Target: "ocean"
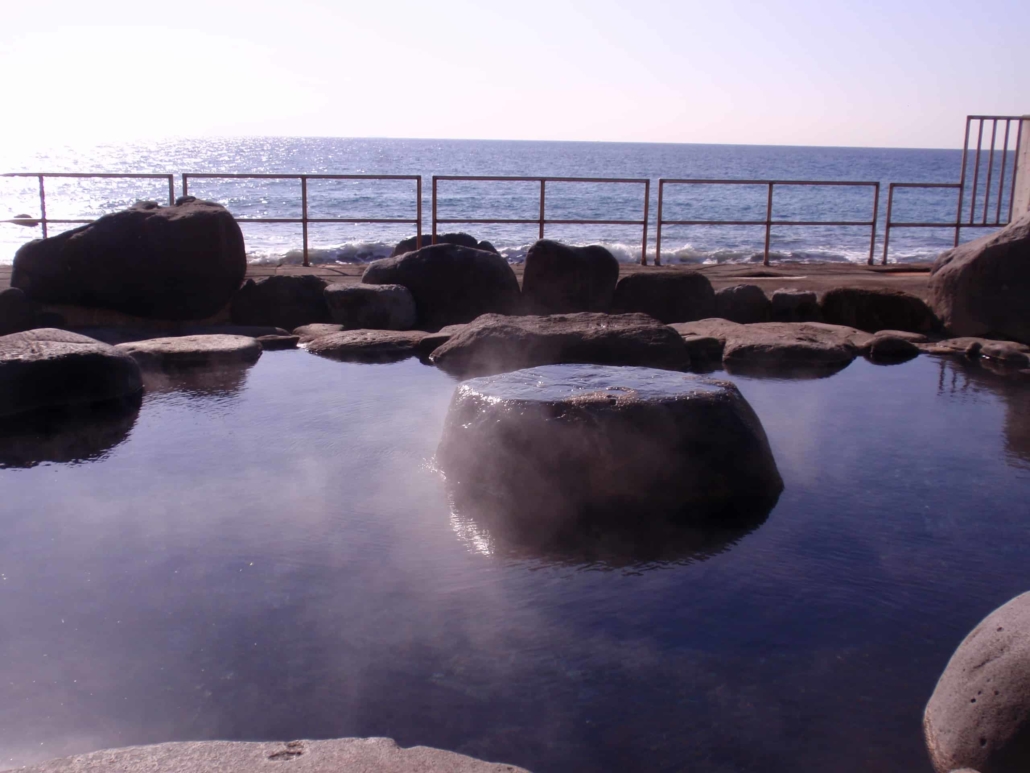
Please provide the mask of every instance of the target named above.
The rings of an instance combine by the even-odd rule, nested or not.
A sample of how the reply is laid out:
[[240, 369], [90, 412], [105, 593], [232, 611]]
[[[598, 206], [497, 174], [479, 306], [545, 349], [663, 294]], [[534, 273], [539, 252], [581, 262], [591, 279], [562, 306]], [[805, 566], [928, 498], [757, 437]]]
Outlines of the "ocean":
[[[384, 174], [423, 175], [423, 234], [431, 233], [431, 175], [467, 175], [649, 178], [651, 182], [647, 247], [650, 263], [655, 253], [658, 178], [880, 181], [881, 189], [875, 258], [881, 260], [888, 182], [958, 182], [961, 150], [615, 143], [309, 138], [216, 138], [55, 147], [42, 151], [2, 150], [0, 172], [175, 173], [177, 195], [181, 195], [181, 173]], [[309, 218], [408, 218], [412, 224], [310, 224], [310, 261], [323, 264], [365, 262], [388, 255], [397, 241], [414, 234], [415, 186], [411, 181], [326, 181], [309, 182]], [[167, 182], [158, 180], [47, 179], [47, 216], [59, 219], [93, 218], [145, 199], [168, 202]], [[761, 261], [765, 235], [763, 226], [664, 226], [662, 236], [663, 264]], [[455, 219], [531, 219], [538, 216], [540, 191], [537, 183], [439, 182], [439, 217]], [[239, 218], [289, 218], [301, 216], [300, 182], [293, 180], [196, 180], [190, 180], [189, 194], [223, 203]], [[766, 186], [666, 186], [664, 219], [764, 220]], [[869, 227], [775, 226], [770, 245], [772, 260], [865, 262], [869, 255]], [[640, 220], [643, 216], [643, 185], [547, 184], [548, 219]], [[873, 200], [871, 187], [776, 187], [773, 219], [812, 220], [870, 220]], [[573, 244], [603, 244], [622, 261], [639, 261], [643, 228], [637, 225], [548, 225], [545, 236]], [[250, 262], [277, 265], [303, 262], [300, 224], [250, 224], [243, 224]], [[953, 189], [919, 189], [899, 192], [893, 220], [936, 222], [954, 220], [957, 192]], [[440, 225], [439, 233], [461, 230], [490, 241], [508, 260], [518, 263], [538, 236], [537, 224]], [[953, 244], [952, 228], [892, 230], [890, 262], [930, 261]], [[0, 178], [0, 219], [39, 212], [37, 183], [34, 178]], [[40, 235], [40, 229], [0, 223], [0, 263], [10, 263], [19, 245]], [[964, 229], [963, 241], [982, 235], [982, 229]], [[50, 235], [72, 226], [51, 226]]]

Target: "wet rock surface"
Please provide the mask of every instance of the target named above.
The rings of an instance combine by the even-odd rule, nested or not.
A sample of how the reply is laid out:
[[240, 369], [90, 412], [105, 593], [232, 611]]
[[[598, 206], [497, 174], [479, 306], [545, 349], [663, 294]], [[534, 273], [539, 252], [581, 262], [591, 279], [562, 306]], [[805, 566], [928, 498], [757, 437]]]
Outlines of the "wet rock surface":
[[302, 773], [529, 773], [523, 769], [511, 765], [485, 762], [452, 752], [421, 746], [401, 748], [390, 738], [344, 738], [330, 740], [250, 743], [215, 741], [172, 743], [107, 750], [47, 762], [23, 768], [24, 773], [68, 773], [99, 770], [116, 773], [251, 773], [256, 770], [277, 769], [277, 765], [286, 765], [288, 770]]
[[346, 330], [317, 338], [307, 344], [308, 351], [314, 354], [336, 360], [352, 362], [377, 363], [394, 362], [421, 355], [419, 347], [426, 333], [421, 331], [353, 330]]
[[0, 337], [0, 416], [8, 416], [43, 408], [70, 405], [82, 405], [129, 397], [138, 393], [142, 388], [140, 368], [127, 354], [111, 346], [87, 337], [61, 330], [43, 328]]
[[106, 308], [145, 318], [176, 320], [204, 319], [226, 306], [245, 278], [246, 262], [243, 235], [233, 216], [221, 205], [185, 197], [172, 206], [163, 207], [149, 201], [103, 217], [92, 223], [46, 239], [32, 241], [20, 248], [15, 257], [11, 285], [23, 289], [28, 297], [42, 302]]
[[1001, 230], [959, 246], [940, 255], [933, 265], [929, 282], [929, 296], [931, 305], [945, 327], [957, 336], [998, 336], [1030, 344], [1030, 213], [1026, 213]]
[[430, 361], [444, 371], [459, 376], [484, 375], [549, 364], [570, 363], [589, 363], [607, 365], [627, 365], [682, 369], [689, 365], [689, 355], [682, 339], [674, 330], [643, 314], [606, 315], [586, 312], [566, 315], [508, 317], [499, 315], [485, 315], [472, 322], [433, 352]]
[[619, 263], [608, 250], [600, 246], [573, 247], [549, 240], [539, 240], [528, 250], [524, 266], [522, 290], [524, 313], [540, 315], [585, 312], [606, 312], [610, 310], [619, 274]]
[[300, 344], [306, 344], [318, 338], [326, 336], [334, 333], [343, 332], [345, 329], [343, 325], [330, 323], [324, 324], [315, 324], [302, 326], [294, 329], [292, 333], [298, 337]]
[[326, 287], [324, 295], [329, 309], [332, 322], [341, 325], [346, 329], [366, 329], [407, 330], [415, 327], [417, 319], [415, 300], [410, 291], [401, 284], [367, 284], [361, 283], [356, 285], [332, 284]]
[[586, 522], [636, 526], [651, 522], [737, 523], [767, 516], [783, 485], [760, 421], [734, 385], [693, 375], [647, 368], [563, 365], [534, 368], [463, 382], [454, 393], [437, 456], [459, 512], [500, 513], [518, 528], [527, 528], [541, 536], [557, 536]]
[[882, 331], [875, 334], [871, 339], [862, 349], [862, 353], [873, 362], [892, 363], [903, 362], [919, 355], [921, 350], [917, 344], [925, 342], [925, 336], [917, 335], [923, 340], [917, 342], [912, 340], [907, 336], [899, 334], [894, 331]]
[[965, 766], [986, 773], [1014, 773], [1030, 770], [1030, 593], [1023, 593], [991, 613], [967, 636], [950, 659], [927, 705], [924, 717], [924, 732], [928, 750], [936, 771], [943, 773]]
[[330, 322], [330, 313], [323, 293], [328, 283], [321, 278], [311, 275], [290, 276], [286, 275], [248, 279], [233, 297], [231, 307], [232, 322], [238, 325], [269, 325], [290, 330], [303, 325]]
[[256, 339], [244, 336], [218, 335], [196, 335], [150, 339], [120, 344], [115, 348], [129, 355], [144, 368], [176, 368], [241, 363], [253, 363], [261, 356], [262, 346]]
[[520, 291], [518, 281], [510, 265], [497, 253], [444, 244], [424, 248], [395, 257], [373, 261], [364, 272], [362, 282], [368, 284], [398, 284], [407, 287], [415, 299], [419, 327], [426, 330], [435, 330], [448, 325], [467, 323], [481, 315], [491, 313], [507, 314], [516, 312], [520, 302]]
[[716, 304], [714, 316], [743, 324], [757, 323], [769, 321], [771, 312], [771, 303], [761, 288], [755, 285], [742, 284], [721, 289], [716, 294]]
[[928, 305], [920, 298], [900, 290], [847, 288], [835, 288], [824, 294], [820, 302], [822, 317], [826, 323], [851, 327], [871, 333], [887, 330], [896, 330], [923, 333], [930, 333], [939, 328], [939, 323]]
[[710, 318], [715, 316], [715, 293], [708, 278], [698, 272], [688, 271], [656, 271], [631, 274], [623, 277], [617, 285], [612, 305], [613, 313], [641, 313], [649, 315], [666, 324]]

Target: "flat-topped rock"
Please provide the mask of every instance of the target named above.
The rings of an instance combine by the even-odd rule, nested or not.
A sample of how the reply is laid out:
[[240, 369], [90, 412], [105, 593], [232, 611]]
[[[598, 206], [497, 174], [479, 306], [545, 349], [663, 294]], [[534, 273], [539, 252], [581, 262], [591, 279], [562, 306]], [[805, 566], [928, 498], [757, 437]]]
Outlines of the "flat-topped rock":
[[124, 398], [137, 394], [142, 388], [140, 368], [130, 356], [114, 347], [84, 336], [61, 330], [43, 328], [0, 337], [0, 417], [56, 406], [81, 405]]
[[235, 742], [213, 741], [171, 743], [106, 750], [42, 763], [21, 769], [22, 773], [84, 773], [88, 771], [103, 771], [107, 773], [252, 773], [285, 764], [292, 773], [529, 773], [523, 769], [512, 765], [485, 762], [452, 752], [421, 746], [402, 748], [389, 738], [345, 738], [332, 740], [277, 742]]
[[341, 325], [346, 329], [368, 329], [407, 330], [415, 327], [417, 320], [416, 306], [413, 295], [405, 286], [397, 284], [360, 284], [332, 284], [325, 287], [324, 295], [329, 309], [332, 322]]
[[761, 422], [734, 385], [693, 375], [657, 369], [590, 365], [559, 365], [534, 368], [465, 381], [454, 393], [437, 456], [459, 508], [500, 512], [534, 529], [558, 531], [583, 519], [627, 525], [646, 520], [729, 521], [767, 513], [783, 487]]
[[585, 312], [565, 315], [508, 317], [500, 315], [484, 315], [466, 326], [433, 352], [430, 362], [448, 373], [461, 376], [490, 374], [549, 364], [572, 363], [589, 363], [603, 365], [627, 365], [682, 369], [689, 365], [689, 356], [682, 338], [672, 329], [645, 315], [639, 314], [608, 315]]
[[307, 344], [308, 351], [319, 356], [342, 361], [372, 363], [395, 362], [420, 355], [419, 345], [427, 334], [422, 331], [354, 330], [347, 330], [316, 338]]
[[828, 323], [851, 327], [871, 333], [887, 330], [897, 330], [924, 333], [929, 333], [939, 328], [939, 323], [931, 309], [921, 298], [899, 290], [842, 287], [830, 290], [821, 297], [820, 306], [823, 320]]
[[116, 348], [128, 354], [143, 367], [186, 367], [255, 362], [261, 356], [262, 346], [256, 339], [244, 336], [218, 335], [195, 335], [149, 339], [119, 344]]
[[345, 329], [342, 324], [325, 323], [323, 324], [314, 324], [302, 326], [294, 329], [292, 333], [298, 337], [300, 344], [306, 344], [318, 338], [326, 336], [334, 333], [343, 332]]

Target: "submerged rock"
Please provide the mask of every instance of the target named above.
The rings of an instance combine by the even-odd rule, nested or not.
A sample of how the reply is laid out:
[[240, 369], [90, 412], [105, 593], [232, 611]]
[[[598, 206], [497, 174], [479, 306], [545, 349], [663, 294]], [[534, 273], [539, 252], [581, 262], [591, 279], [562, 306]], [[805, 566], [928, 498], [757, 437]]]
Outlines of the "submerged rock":
[[716, 307], [714, 316], [743, 324], [766, 322], [770, 319], [771, 303], [760, 286], [744, 284], [723, 288], [716, 293]]
[[422, 331], [354, 330], [346, 330], [325, 336], [318, 337], [307, 344], [308, 351], [319, 356], [342, 361], [372, 363], [394, 362], [421, 355], [419, 345], [427, 334]]
[[670, 519], [697, 522], [736, 522], [767, 514], [784, 487], [760, 421], [734, 385], [693, 375], [655, 369], [585, 365], [561, 365], [534, 368], [463, 382], [454, 393], [437, 456], [459, 510], [491, 510], [542, 532], [558, 532], [581, 521], [633, 524]]
[[1014, 220], [1009, 226], [943, 253], [934, 263], [929, 280], [930, 303], [944, 325], [955, 336], [995, 336], [1030, 343], [1030, 227], [1030, 211]]
[[364, 272], [362, 282], [368, 284], [398, 284], [407, 287], [415, 299], [419, 326], [427, 330], [435, 330], [448, 325], [467, 323], [481, 315], [491, 313], [509, 314], [517, 310], [520, 300], [518, 281], [510, 265], [497, 254], [481, 250], [445, 244], [439, 244], [395, 257], [373, 261]]
[[248, 279], [233, 297], [231, 307], [232, 322], [238, 325], [268, 325], [291, 330], [301, 325], [330, 322], [330, 313], [324, 295], [326, 281], [315, 275], [302, 275], [296, 276], [285, 275]]
[[246, 269], [244, 240], [239, 225], [225, 207], [185, 196], [173, 206], [162, 207], [153, 202], [141, 203], [120, 212], [104, 216], [92, 223], [46, 239], [35, 240], [21, 247], [15, 257], [11, 284], [40, 302], [106, 308], [140, 317], [173, 320], [201, 319], [211, 316], [226, 306], [243, 281]]
[[187, 773], [247, 773], [283, 765], [298, 773], [529, 773], [513, 765], [490, 763], [452, 752], [421, 746], [401, 748], [390, 738], [344, 738], [331, 740], [276, 742], [236, 742], [216, 741], [184, 742], [111, 749], [42, 763], [22, 768], [23, 773], [71, 773], [75, 771], [103, 770], [107, 773]]
[[0, 416], [8, 416], [38, 409], [69, 405], [82, 405], [129, 397], [140, 392], [142, 388], [140, 368], [127, 354], [109, 345], [81, 335], [60, 330], [44, 328], [0, 337]]
[[528, 314], [557, 314], [583, 312], [606, 312], [610, 309], [619, 275], [619, 263], [608, 250], [600, 246], [572, 247], [550, 240], [540, 240], [530, 247], [525, 258], [522, 289], [523, 299], [523, 311]]
[[870, 333], [889, 330], [929, 333], [939, 328], [939, 324], [933, 312], [921, 298], [899, 290], [854, 288], [845, 287], [830, 290], [822, 297], [820, 305], [823, 320], [831, 324], [852, 327]]
[[565, 315], [508, 317], [499, 315], [484, 315], [468, 325], [433, 352], [430, 362], [445, 371], [458, 376], [484, 375], [549, 364], [572, 363], [645, 366], [662, 368], [683, 369], [689, 365], [689, 355], [682, 339], [674, 330], [643, 314], [608, 315], [585, 312]]
[[240, 363], [253, 363], [261, 356], [262, 346], [256, 339], [244, 336], [218, 335], [197, 335], [150, 339], [120, 344], [116, 348], [131, 356], [142, 367], [151, 368], [207, 366]]
[[715, 293], [709, 280], [703, 274], [693, 271], [642, 271], [624, 276], [617, 285], [612, 306], [615, 313], [644, 313], [666, 324], [710, 318], [715, 316]]
[[367, 284], [362, 283], [353, 285], [331, 284], [323, 291], [328, 305], [332, 322], [341, 325], [346, 329], [368, 329], [407, 330], [416, 326], [417, 318], [415, 301], [410, 291], [401, 284]]
[[[916, 342], [896, 331], [880, 331], [874, 335], [862, 349], [862, 353], [870, 360], [877, 363], [894, 363], [906, 361], [920, 355], [920, 350]], [[926, 337], [918, 334], [912, 334], [923, 340], [917, 342], [922, 343], [926, 341]]]
[[938, 682], [925, 710], [923, 727], [926, 742], [935, 770], [942, 773], [965, 767], [974, 768], [982, 773], [1023, 773], [1030, 770], [1030, 593], [1023, 593], [991, 613], [965, 638], [953, 655]]

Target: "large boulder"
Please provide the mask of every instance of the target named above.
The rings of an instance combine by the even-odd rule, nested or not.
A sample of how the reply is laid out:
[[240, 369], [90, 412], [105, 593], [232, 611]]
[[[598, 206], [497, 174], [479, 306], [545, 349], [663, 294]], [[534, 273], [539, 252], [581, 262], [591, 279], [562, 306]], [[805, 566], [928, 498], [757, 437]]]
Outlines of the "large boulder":
[[936, 686], [924, 713], [924, 735], [933, 765], [938, 773], [966, 767], [985, 773], [1024, 773], [1030, 769], [1030, 593], [1023, 593], [989, 614], [964, 640], [952, 656]]
[[341, 325], [347, 329], [369, 329], [408, 330], [416, 325], [417, 315], [414, 297], [405, 286], [394, 284], [341, 284], [330, 284], [323, 292], [328, 305], [332, 322]]
[[612, 305], [614, 313], [640, 313], [649, 315], [666, 324], [703, 319], [715, 316], [715, 293], [707, 277], [696, 271], [641, 271], [623, 277], [618, 283]]
[[610, 309], [619, 275], [619, 263], [608, 250], [600, 246], [572, 247], [550, 240], [540, 240], [530, 247], [525, 258], [522, 289], [524, 312], [528, 314], [554, 314], [584, 312], [606, 312]]
[[375, 363], [385, 363], [394, 362], [421, 355], [420, 344], [427, 334], [421, 331], [359, 330], [346, 330], [315, 338], [307, 344], [308, 351], [319, 356], [346, 362]]
[[770, 301], [770, 320], [777, 322], [816, 322], [823, 321], [816, 292], [791, 289], [779, 289], [774, 292]]
[[414, 297], [420, 326], [428, 330], [469, 322], [481, 315], [490, 313], [509, 314], [517, 310], [520, 300], [518, 281], [510, 265], [496, 253], [444, 244], [427, 247], [395, 257], [373, 261], [364, 272], [362, 282], [366, 284], [398, 284], [407, 287]]
[[330, 313], [324, 294], [327, 282], [321, 278], [313, 275], [285, 275], [248, 279], [232, 298], [231, 315], [233, 323], [240, 325], [269, 325], [290, 330], [303, 325], [330, 322]]
[[957, 336], [995, 336], [1030, 343], [1030, 229], [1030, 211], [1015, 220], [1007, 227], [943, 253], [934, 263], [929, 280], [929, 296], [931, 305], [945, 327]]
[[243, 234], [232, 215], [221, 205], [186, 197], [165, 208], [149, 201], [104, 217], [88, 225], [23, 245], [16, 253], [11, 283], [40, 302], [106, 308], [141, 317], [172, 320], [199, 319], [214, 315], [228, 303], [243, 281], [246, 269]]
[[116, 348], [84, 336], [60, 330], [43, 328], [0, 337], [0, 417], [56, 406], [81, 405], [126, 398], [139, 393], [142, 388], [140, 368], [133, 359]]
[[27, 298], [22, 290], [15, 288], [8, 288], [0, 291], [0, 335], [22, 332], [33, 328], [40, 310], [38, 303]]
[[116, 348], [132, 357], [143, 368], [183, 368], [249, 364], [255, 362], [262, 355], [262, 346], [256, 339], [246, 336], [222, 335], [195, 335], [151, 339], [118, 344]]
[[[497, 253], [496, 249], [489, 241], [479, 241], [474, 237], [465, 233], [447, 233], [437, 235], [435, 244], [450, 244]], [[416, 236], [412, 236], [399, 242], [394, 248], [389, 257], [395, 257], [419, 249]], [[432, 233], [423, 233], [421, 239], [421, 247], [433, 246]]]
[[760, 286], [743, 284], [720, 289], [716, 294], [715, 316], [735, 322], [743, 324], [766, 322], [770, 319], [771, 303]]
[[102, 770], [107, 773], [252, 773], [285, 764], [292, 773], [529, 773], [523, 769], [512, 765], [485, 762], [457, 753], [421, 746], [401, 748], [390, 738], [344, 738], [327, 740], [301, 740], [286, 742], [238, 742], [216, 741], [183, 742], [105, 750], [41, 763], [21, 769], [22, 773], [82, 773]]
[[508, 317], [499, 315], [484, 315], [466, 326], [433, 352], [429, 361], [446, 372], [460, 376], [485, 375], [549, 364], [582, 363], [605, 365], [631, 365], [684, 370], [689, 364], [689, 356], [682, 338], [671, 328], [643, 314], [609, 315], [584, 312], [567, 315]]
[[921, 298], [899, 290], [854, 288], [848, 287], [832, 289], [823, 295], [820, 304], [823, 321], [830, 324], [852, 327], [871, 333], [887, 330], [896, 330], [923, 333], [931, 332], [939, 328], [939, 324], [933, 312]]
[[626, 526], [650, 520], [735, 521], [766, 514], [784, 487], [759, 418], [734, 385], [693, 375], [655, 369], [585, 365], [560, 365], [534, 368], [463, 382], [453, 396], [437, 457], [459, 509], [500, 511], [532, 528], [547, 531], [588, 519]]

